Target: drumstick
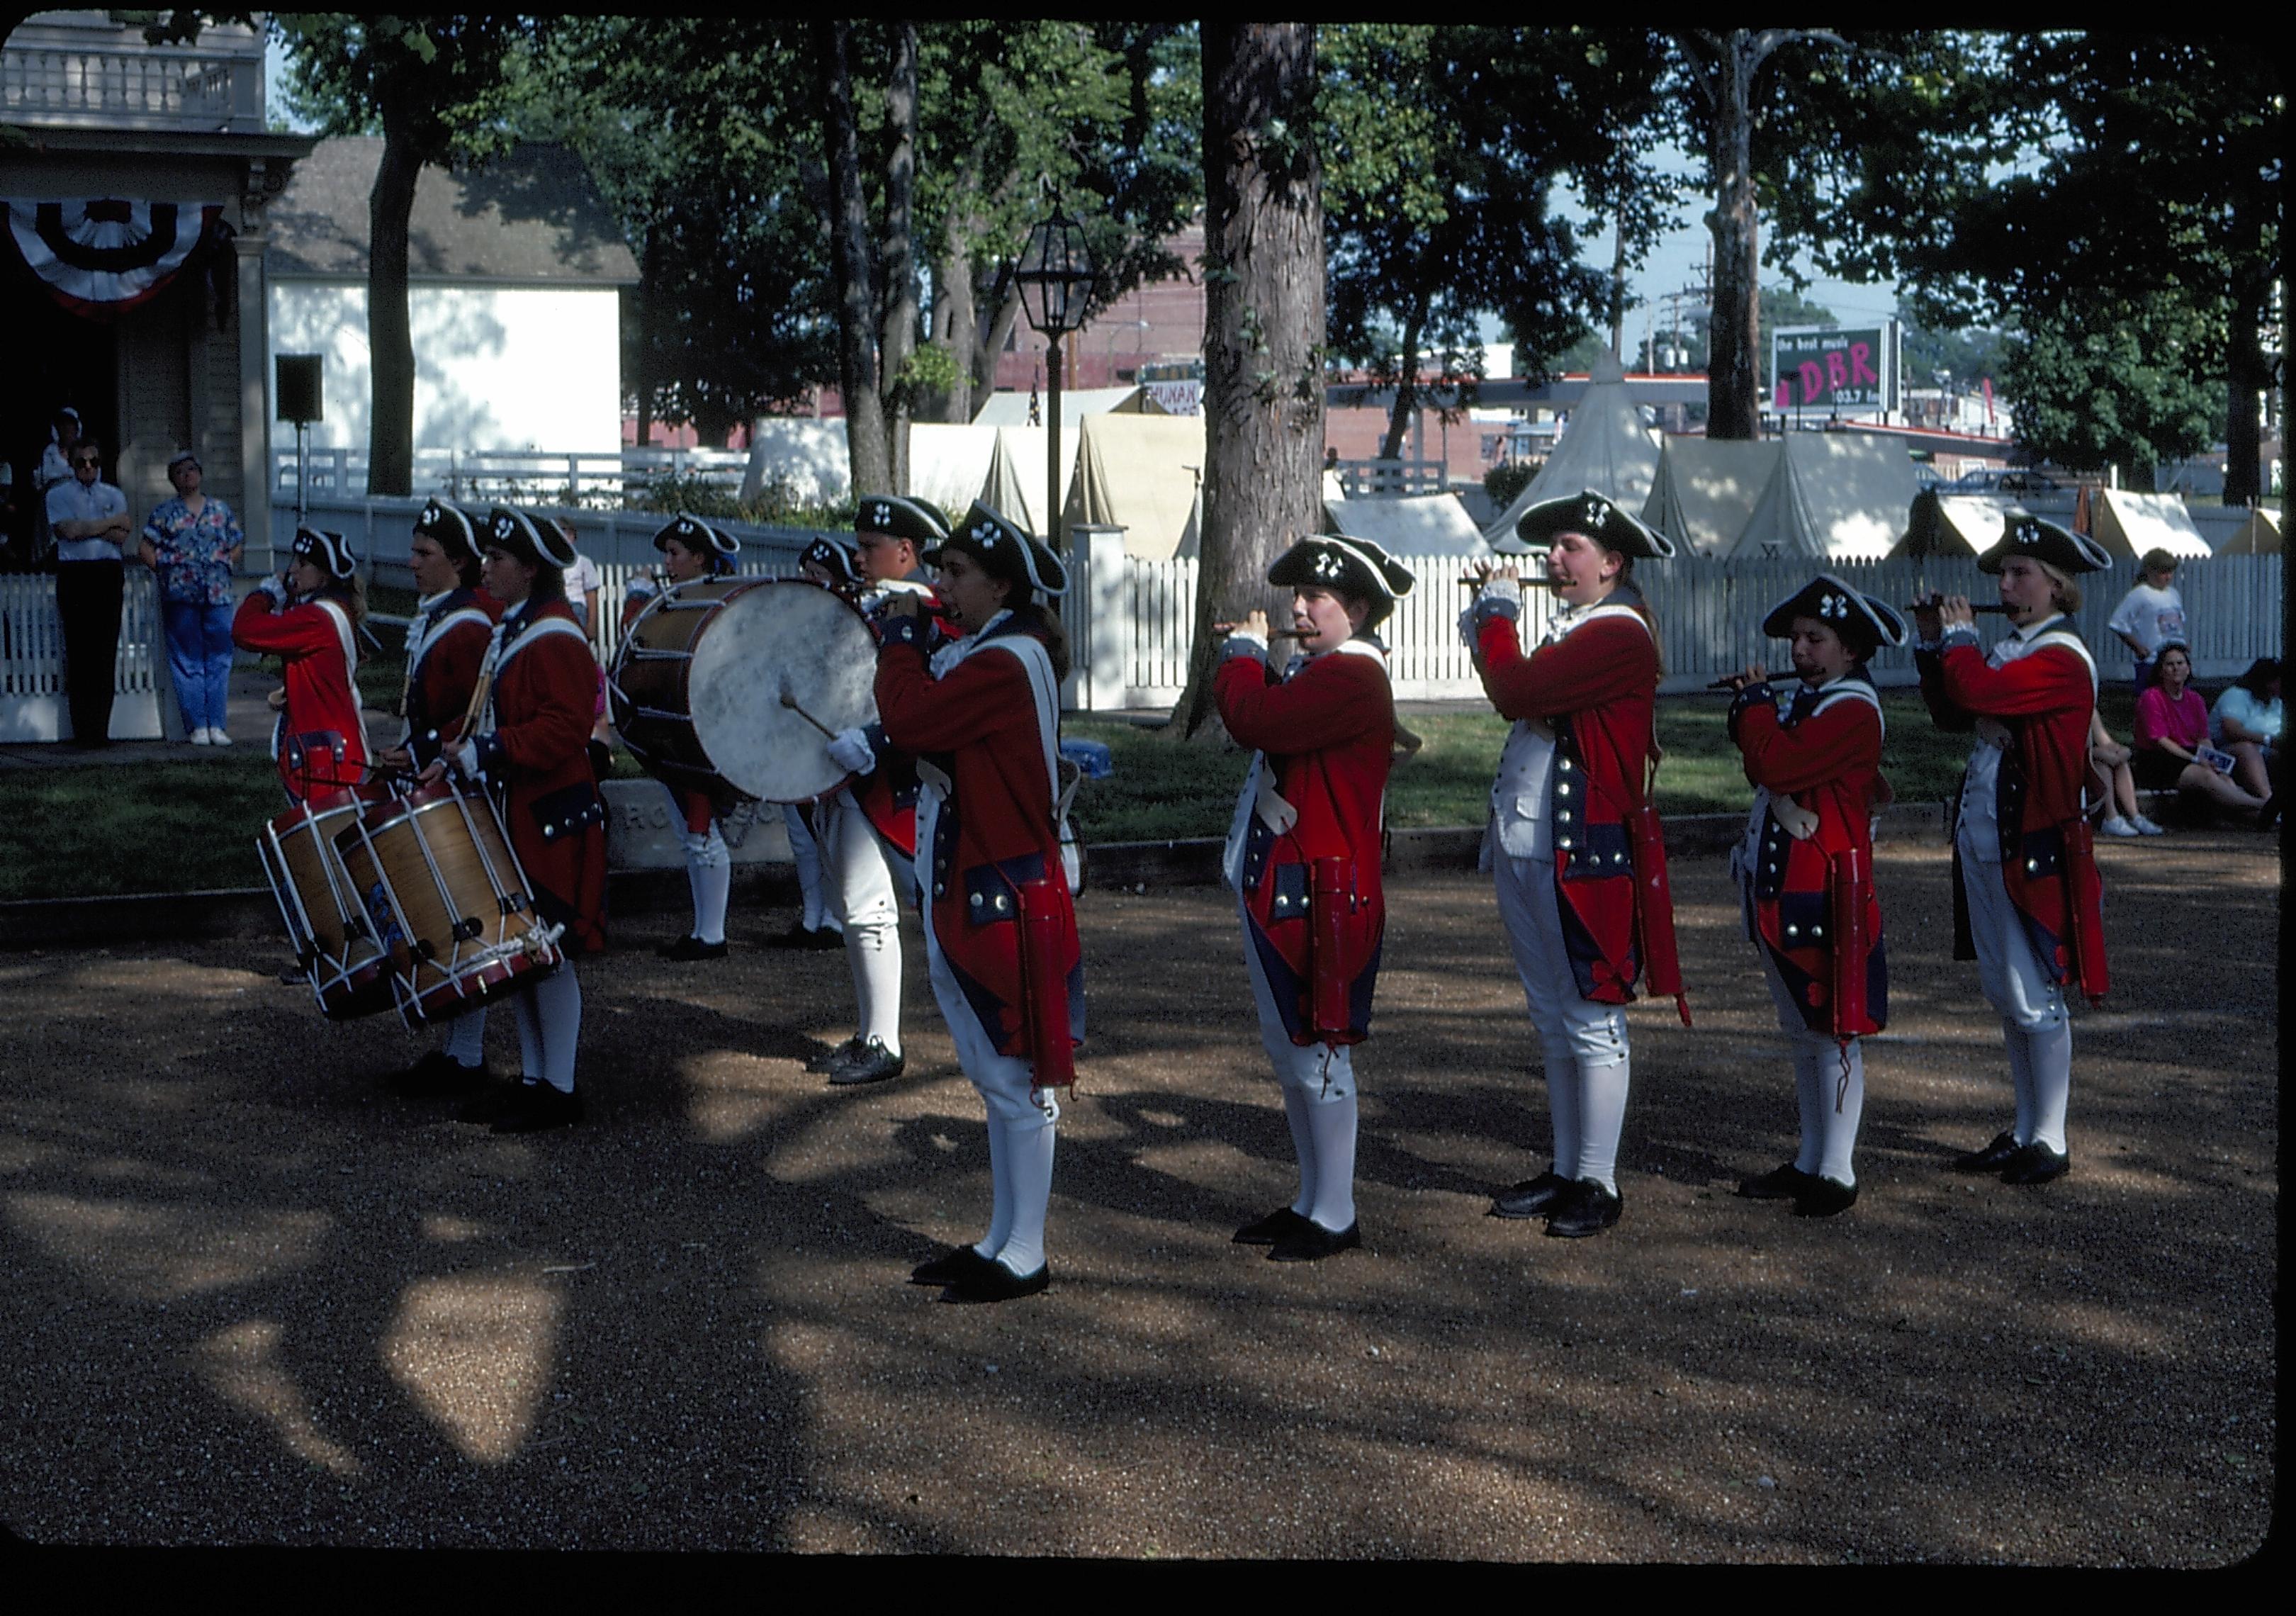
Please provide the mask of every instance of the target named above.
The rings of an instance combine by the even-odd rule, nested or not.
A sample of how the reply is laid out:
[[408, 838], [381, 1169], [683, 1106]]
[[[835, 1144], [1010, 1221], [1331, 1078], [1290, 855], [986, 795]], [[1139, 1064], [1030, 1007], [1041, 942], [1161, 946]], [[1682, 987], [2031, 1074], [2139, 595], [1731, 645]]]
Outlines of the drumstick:
[[826, 739], [834, 740], [836, 734], [805, 710], [785, 686], [781, 690], [779, 698], [781, 705], [797, 713], [819, 732]]

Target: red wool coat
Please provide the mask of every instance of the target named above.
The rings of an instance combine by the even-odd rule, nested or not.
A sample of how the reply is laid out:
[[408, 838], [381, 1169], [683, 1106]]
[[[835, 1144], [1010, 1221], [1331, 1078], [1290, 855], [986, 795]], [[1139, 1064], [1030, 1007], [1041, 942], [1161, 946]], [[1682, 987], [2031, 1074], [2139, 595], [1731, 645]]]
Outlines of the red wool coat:
[[[1974, 644], [1960, 642], [1915, 654], [1924, 699], [1940, 728], [1971, 730], [1979, 718], [1992, 718], [2011, 732], [1996, 786], [2005, 891], [2022, 918], [2038, 958], [2061, 985], [2077, 982], [2092, 1002], [2101, 1001], [2110, 987], [2101, 921], [2101, 887], [2083, 807], [2089, 732], [2096, 690], [2094, 666], [2061, 617], [2030, 637], [2045, 643], [1997, 668]], [[1956, 958], [1972, 959], [1960, 858], [1956, 851]]]
[[242, 601], [233, 621], [234, 643], [245, 649], [283, 657], [286, 700], [275, 729], [274, 753], [285, 790], [297, 801], [362, 782], [367, 754], [355, 675], [357, 660], [355, 631], [348, 610], [334, 601], [318, 597], [279, 610], [267, 592], [257, 590]]
[[1513, 620], [1491, 617], [1476, 633], [1484, 686], [1497, 712], [1510, 719], [1543, 721], [1555, 733], [1555, 761], [1549, 785], [1558, 898], [1580, 996], [1598, 1003], [1628, 1003], [1645, 964], [1637, 918], [1654, 924], [1659, 916], [1637, 913], [1660, 902], [1636, 880], [1628, 822], [1645, 804], [1659, 667], [1657, 644], [1646, 626], [1621, 610], [1576, 624], [1560, 638], [1523, 654]]
[[[1751, 880], [1755, 929], [1812, 1030], [1845, 1038], [1879, 1031], [1887, 1024], [1886, 972], [1880, 906], [1871, 882], [1871, 814], [1889, 795], [1880, 767], [1884, 732], [1880, 709], [1867, 681], [1845, 679], [1822, 688], [1808, 715], [1794, 722], [1782, 721], [1767, 685], [1749, 686], [1734, 704], [1729, 719], [1749, 782], [1817, 816], [1816, 828], [1807, 839], [1790, 835], [1774, 813], [1766, 813]], [[1835, 920], [1835, 890], [1853, 863], [1866, 874], [1858, 970], [1863, 978], [1863, 1014], [1839, 1018], [1834, 998], [1836, 956], [1844, 941]]]
[[459, 737], [501, 607], [492, 597], [479, 590], [455, 589], [408, 626], [410, 661], [403, 703], [404, 741], [419, 769], [436, 758], [445, 742]]
[[[1384, 658], [1371, 643], [1357, 639], [1345, 648], [1310, 658], [1284, 677], [1258, 657], [1233, 656], [1215, 674], [1214, 698], [1231, 736], [1263, 754], [1275, 773], [1276, 792], [1297, 813], [1290, 829], [1279, 833], [1247, 806], [1240, 846], [1230, 847], [1230, 864], [1249, 918], [1250, 939], [1293, 1044], [1353, 1044], [1366, 1037], [1383, 935], [1382, 813], [1396, 730], [1392, 699]], [[1337, 949], [1316, 947], [1324, 917], [1311, 919], [1309, 896], [1318, 859], [1344, 859], [1348, 901], [1332, 932]], [[1346, 1029], [1317, 1030], [1311, 1001], [1316, 977], [1327, 971], [1346, 1006]], [[1244, 787], [1247, 798], [1257, 795], [1257, 779]]]
[[566, 926], [559, 946], [570, 956], [603, 950], [606, 839], [605, 813], [586, 751], [594, 718], [596, 666], [585, 633], [566, 603], [554, 601], [512, 611], [503, 622], [492, 689], [479, 742], [480, 765], [496, 793], [512, 846], [532, 889], [537, 911], [545, 921]]
[[1020, 645], [1027, 631], [1009, 618], [986, 630], [980, 644], [937, 679], [931, 671], [917, 619], [894, 617], [887, 623], [875, 684], [876, 704], [888, 739], [950, 781], [920, 872], [937, 941], [973, 1012], [999, 1054], [1037, 1060], [1027, 1021], [1019, 907], [1021, 884], [1048, 879], [1059, 916], [1052, 962], [1038, 968], [1065, 986], [1071, 1046], [1084, 1038], [1083, 972], [1072, 903], [1063, 876], [1046, 751], [1057, 749], [1057, 733], [1047, 734]]

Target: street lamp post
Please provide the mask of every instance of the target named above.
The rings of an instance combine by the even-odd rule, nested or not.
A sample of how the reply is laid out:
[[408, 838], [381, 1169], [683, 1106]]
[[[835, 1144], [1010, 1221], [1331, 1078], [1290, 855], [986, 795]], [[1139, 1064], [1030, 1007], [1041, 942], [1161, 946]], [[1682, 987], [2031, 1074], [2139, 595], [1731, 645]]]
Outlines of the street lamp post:
[[1029, 322], [1048, 342], [1048, 494], [1044, 537], [1055, 553], [1066, 554], [1060, 496], [1062, 365], [1060, 339], [1084, 325], [1097, 277], [1080, 226], [1056, 204], [1052, 217], [1033, 227], [1013, 274]]

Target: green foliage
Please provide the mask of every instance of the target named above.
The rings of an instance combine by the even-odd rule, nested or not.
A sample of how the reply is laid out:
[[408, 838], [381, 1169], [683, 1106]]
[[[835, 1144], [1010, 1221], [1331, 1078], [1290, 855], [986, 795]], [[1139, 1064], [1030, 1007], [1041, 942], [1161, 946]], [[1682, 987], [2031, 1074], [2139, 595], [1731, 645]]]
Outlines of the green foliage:
[[1488, 496], [1500, 511], [1506, 509], [1537, 475], [1537, 468], [1529, 463], [1521, 461], [1507, 461], [1493, 467], [1483, 475], [1483, 487]]
[[2060, 304], [2054, 318], [2010, 340], [2000, 388], [2014, 414], [2020, 440], [2034, 455], [2072, 469], [2093, 472], [2117, 463], [2144, 488], [2156, 462], [2195, 453], [2211, 441], [2218, 390], [2206, 381], [2210, 332], [2190, 308], [2166, 300]]
[[1971, 385], [2002, 374], [2005, 360], [2005, 340], [2000, 332], [1984, 328], [1939, 329], [1923, 323], [1910, 301], [1901, 302], [1897, 313], [1901, 324], [1903, 367], [1908, 385], [1929, 386], [1941, 371], [1954, 382]]

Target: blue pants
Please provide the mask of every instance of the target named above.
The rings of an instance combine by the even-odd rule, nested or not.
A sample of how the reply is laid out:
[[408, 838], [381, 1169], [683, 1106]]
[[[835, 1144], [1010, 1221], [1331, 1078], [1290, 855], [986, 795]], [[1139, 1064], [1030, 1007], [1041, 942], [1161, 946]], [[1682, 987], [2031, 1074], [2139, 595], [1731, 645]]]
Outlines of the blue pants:
[[228, 604], [209, 604], [166, 600], [162, 603], [170, 670], [186, 736], [206, 728], [226, 728], [227, 689], [234, 652], [231, 628], [234, 609]]

